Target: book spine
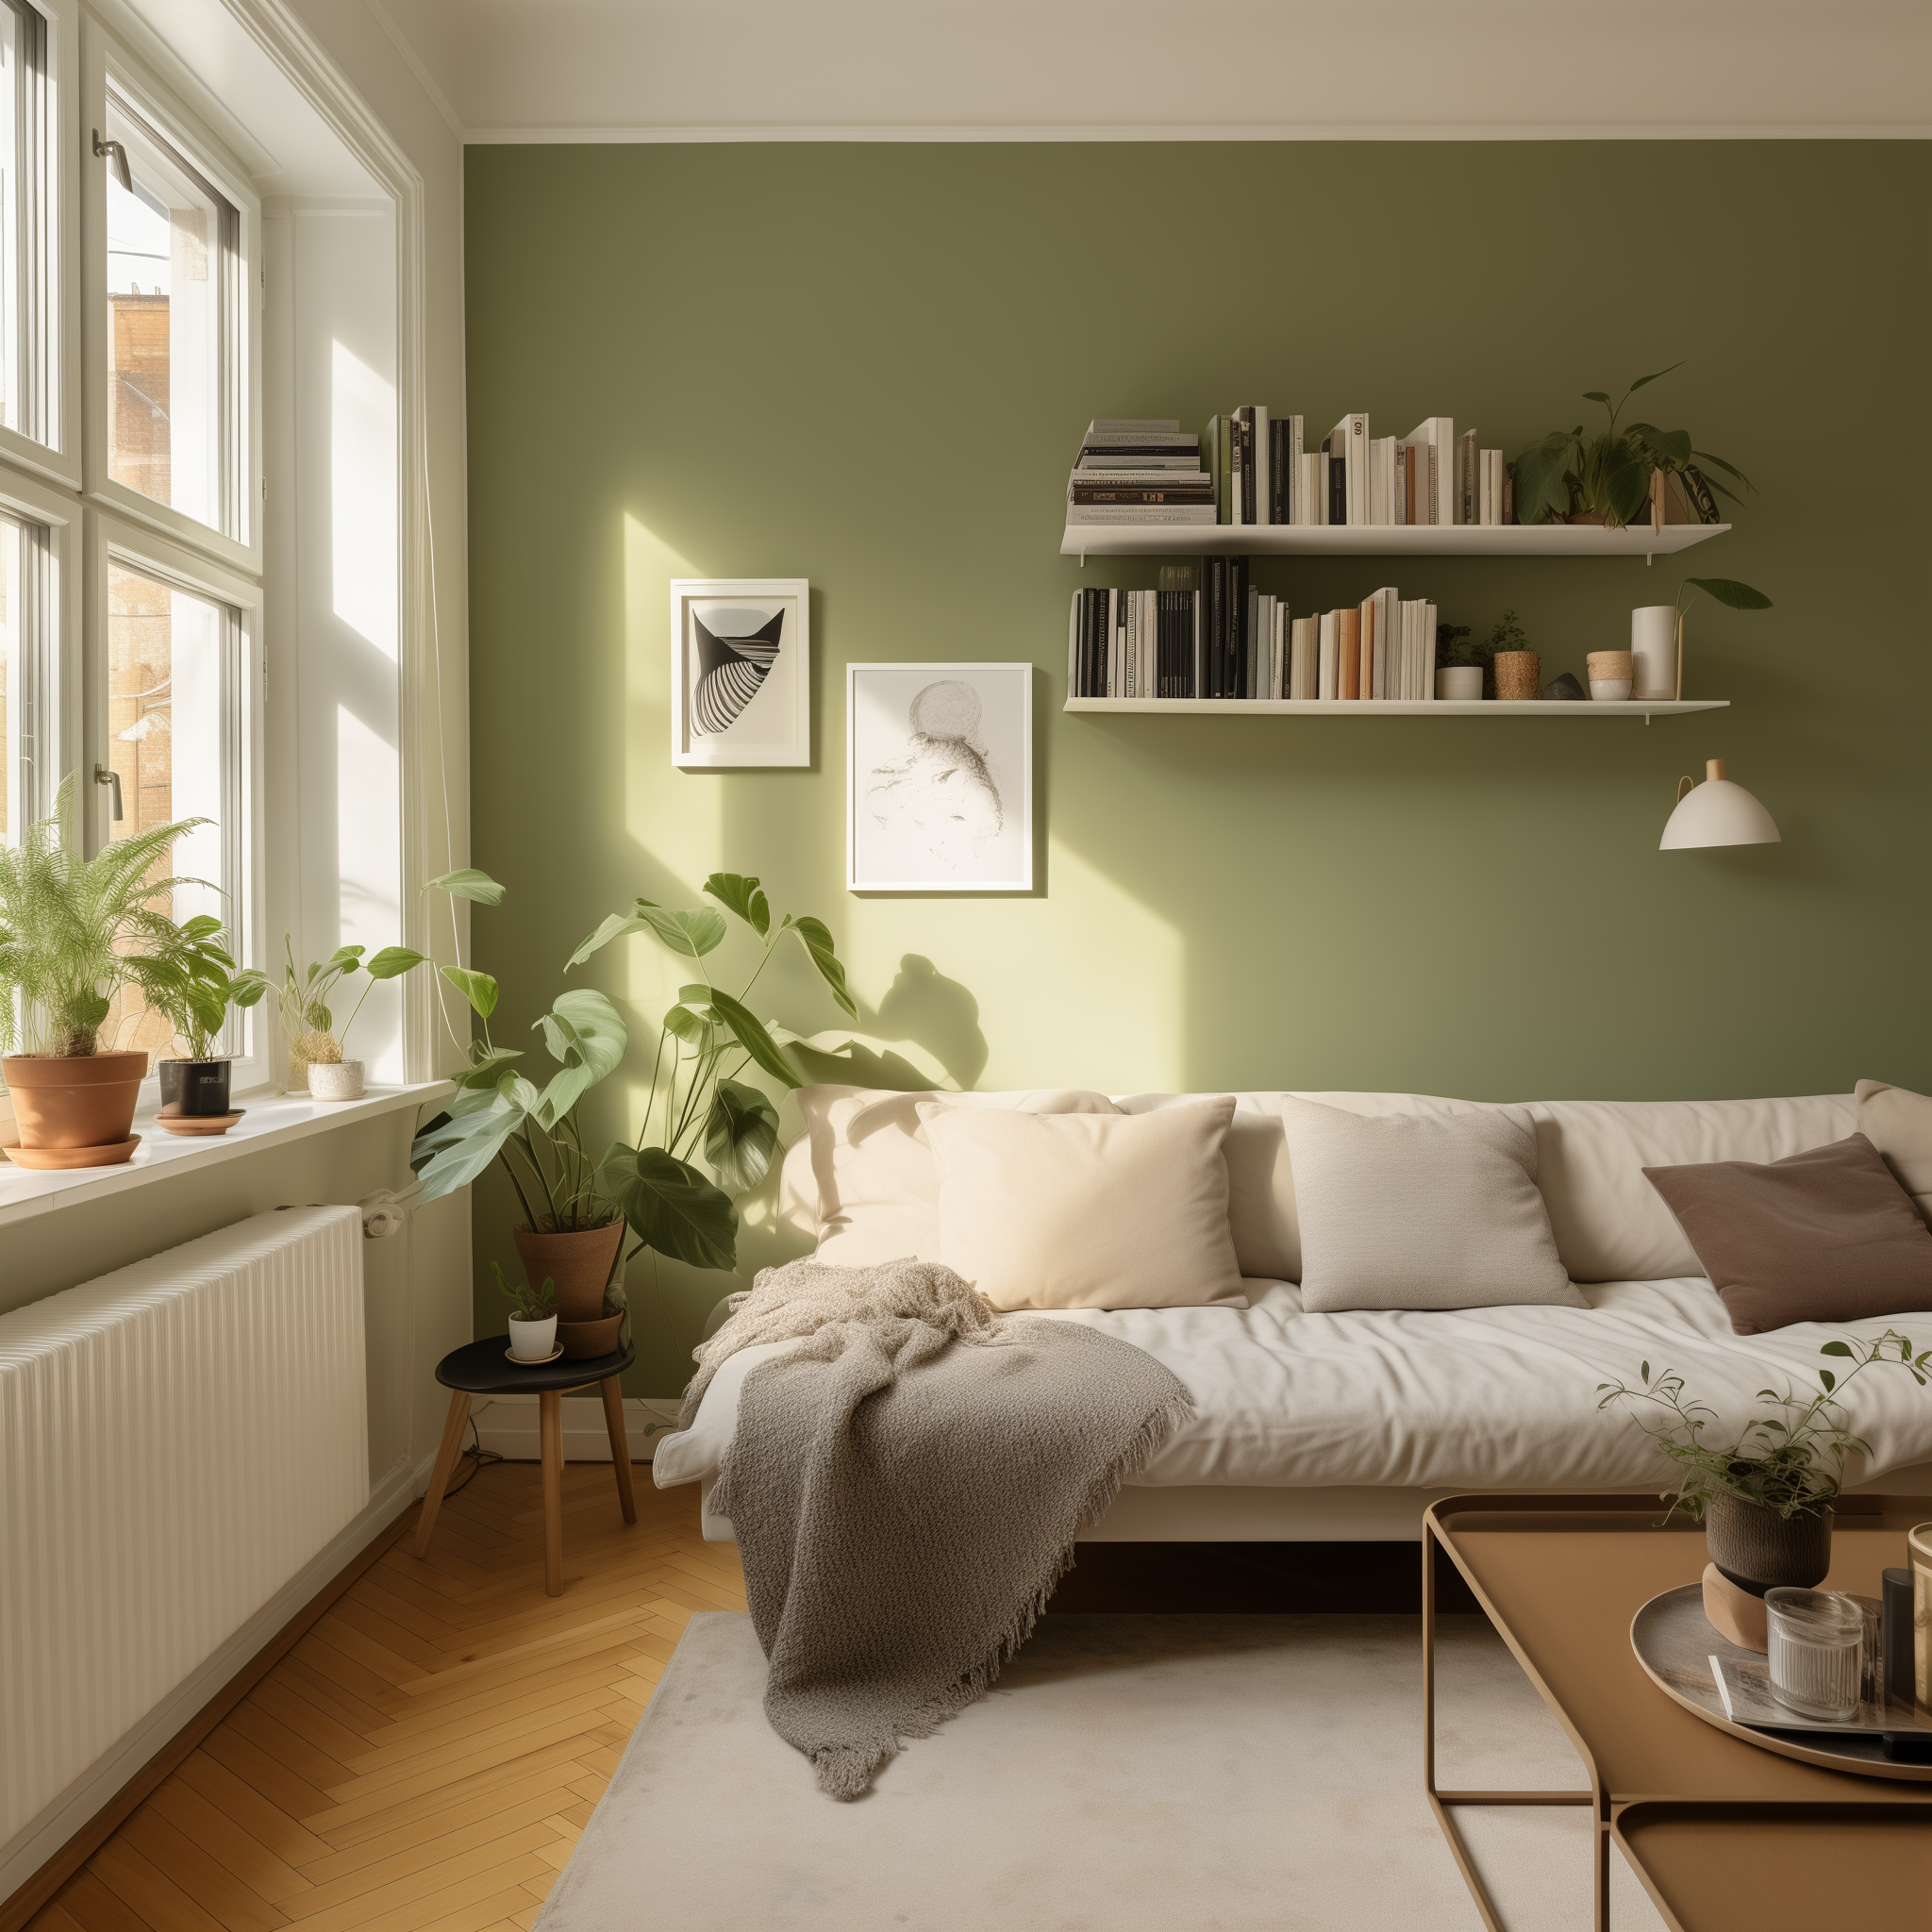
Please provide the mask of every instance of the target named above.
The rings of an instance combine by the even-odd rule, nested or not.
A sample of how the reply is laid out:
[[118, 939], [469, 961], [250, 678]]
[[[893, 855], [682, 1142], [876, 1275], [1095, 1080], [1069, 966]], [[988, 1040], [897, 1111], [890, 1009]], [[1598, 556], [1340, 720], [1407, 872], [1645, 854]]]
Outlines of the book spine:
[[1171, 505], [1176, 507], [1211, 507], [1211, 497], [1197, 490], [1178, 490], [1110, 485], [1075, 485], [1070, 493], [1072, 501], [1077, 505]]
[[1069, 505], [1068, 525], [1120, 524], [1170, 525], [1214, 524], [1218, 520], [1213, 506], [1207, 504], [1170, 504], [1160, 505], [1125, 505], [1090, 504]]
[[1219, 482], [1217, 494], [1218, 521], [1224, 525], [1240, 522], [1236, 498], [1238, 473], [1235, 463], [1234, 440], [1229, 417], [1223, 416], [1216, 419], [1218, 426], [1217, 439]]
[[1344, 526], [1348, 521], [1347, 484], [1347, 458], [1330, 452], [1325, 459], [1328, 477], [1327, 514], [1324, 522], [1330, 526]]
[[1254, 409], [1255, 492], [1256, 522], [1260, 525], [1270, 525], [1278, 521], [1274, 512], [1273, 469], [1271, 462], [1274, 425], [1266, 406], [1256, 406]]
[[1187, 691], [1182, 694], [1192, 699], [1202, 694], [1204, 651], [1203, 641], [1203, 591], [1198, 588], [1190, 595], [1190, 624], [1188, 636], [1190, 655]]
[[1126, 636], [1124, 663], [1125, 675], [1124, 695], [1131, 698], [1140, 696], [1138, 667], [1140, 640], [1139, 629], [1139, 598], [1137, 593], [1129, 593], [1126, 598], [1125, 626]]
[[1080, 696], [1078, 675], [1079, 618], [1081, 599], [1081, 592], [1076, 589], [1072, 594], [1070, 608], [1067, 680], [1066, 696], [1071, 699]]

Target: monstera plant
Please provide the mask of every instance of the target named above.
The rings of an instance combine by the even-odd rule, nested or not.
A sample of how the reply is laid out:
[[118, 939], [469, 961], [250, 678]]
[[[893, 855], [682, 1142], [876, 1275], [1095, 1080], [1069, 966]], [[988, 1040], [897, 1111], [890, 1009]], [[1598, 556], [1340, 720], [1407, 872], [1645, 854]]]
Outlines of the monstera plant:
[[[752, 1066], [785, 1089], [802, 1085], [776, 1040], [745, 1003], [765, 966], [787, 937], [796, 938], [841, 1010], [858, 1017], [829, 931], [818, 918], [785, 915], [774, 926], [767, 896], [757, 877], [714, 873], [703, 889], [719, 906], [675, 910], [644, 899], [605, 920], [565, 962], [572, 971], [618, 938], [648, 934], [695, 974], [661, 1020], [643, 1108], [634, 1134], [593, 1155], [581, 1124], [579, 1104], [623, 1060], [629, 1041], [623, 1016], [605, 994], [584, 987], [562, 991], [535, 1027], [557, 1069], [541, 1089], [516, 1066], [523, 1053], [495, 1044], [488, 1029], [498, 989], [485, 974], [456, 981], [485, 1024], [457, 1103], [418, 1136], [412, 1155], [426, 1201], [449, 1192], [502, 1162], [532, 1230], [591, 1231], [623, 1221], [634, 1242], [613, 1269], [610, 1301], [622, 1307], [622, 1270], [645, 1248], [708, 1270], [735, 1267], [738, 1216], [731, 1196], [759, 1184], [776, 1149], [777, 1115], [763, 1091], [737, 1077]], [[756, 968], [735, 994], [713, 983], [706, 962], [728, 935], [727, 912], [751, 931], [762, 947]]]

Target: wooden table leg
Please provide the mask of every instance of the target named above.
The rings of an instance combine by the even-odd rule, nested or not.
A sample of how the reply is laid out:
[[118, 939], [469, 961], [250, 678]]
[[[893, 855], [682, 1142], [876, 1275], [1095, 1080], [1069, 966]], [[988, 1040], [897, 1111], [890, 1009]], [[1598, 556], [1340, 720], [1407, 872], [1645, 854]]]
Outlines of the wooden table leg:
[[636, 1524], [637, 1517], [625, 1426], [623, 1414], [620, 1378], [612, 1375], [600, 1384], [616, 1480], [624, 1519], [626, 1524]]
[[545, 1591], [551, 1597], [562, 1594], [562, 1466], [561, 1391], [553, 1390], [540, 1391], [540, 1425], [544, 1530]]
[[420, 1520], [413, 1545], [413, 1555], [420, 1559], [425, 1557], [434, 1524], [451, 1476], [461, 1453], [462, 1441], [472, 1404], [471, 1394], [460, 1391], [453, 1391], [440, 1450], [423, 1503]]

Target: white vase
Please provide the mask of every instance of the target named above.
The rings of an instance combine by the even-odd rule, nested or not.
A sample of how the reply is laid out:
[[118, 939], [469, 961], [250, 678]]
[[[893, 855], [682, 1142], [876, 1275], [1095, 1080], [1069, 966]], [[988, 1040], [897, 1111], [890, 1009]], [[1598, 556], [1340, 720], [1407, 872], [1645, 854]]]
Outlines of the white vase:
[[1480, 700], [1483, 695], [1484, 674], [1482, 666], [1440, 667], [1436, 674], [1436, 695], [1439, 700]]
[[536, 1361], [546, 1359], [556, 1351], [557, 1316], [553, 1314], [538, 1320], [525, 1320], [512, 1317], [508, 1321], [510, 1353], [520, 1360]]
[[348, 1101], [362, 1097], [364, 1091], [364, 1063], [358, 1059], [345, 1059], [338, 1062], [310, 1062], [308, 1069], [308, 1090], [311, 1098], [325, 1101]]
[[1631, 647], [1633, 661], [1633, 696], [1644, 699], [1675, 699], [1677, 680], [1677, 611], [1674, 604], [1638, 608], [1632, 610]]

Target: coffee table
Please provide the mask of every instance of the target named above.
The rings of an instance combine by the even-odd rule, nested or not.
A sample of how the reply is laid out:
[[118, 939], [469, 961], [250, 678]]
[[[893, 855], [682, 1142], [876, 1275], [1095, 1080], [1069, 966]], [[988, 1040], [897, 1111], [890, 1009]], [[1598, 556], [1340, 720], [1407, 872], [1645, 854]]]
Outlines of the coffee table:
[[[1698, 1581], [1707, 1557], [1700, 1526], [1683, 1522], [1661, 1527], [1665, 1506], [1650, 1495], [1541, 1495], [1452, 1496], [1424, 1512], [1424, 1789], [1489, 1932], [1505, 1930], [1448, 1808], [1453, 1806], [1585, 1805], [1593, 1810], [1595, 1926], [1608, 1932], [1610, 1842], [1616, 1840], [1673, 1932], [1736, 1932], [1737, 1927], [1845, 1926], [1870, 1932], [1932, 1926], [1932, 1784], [1854, 1774], [1790, 1759], [1724, 1733], [1674, 1701], [1646, 1677], [1628, 1639], [1635, 1611], [1661, 1591]], [[1557, 1792], [1440, 1790], [1435, 1767], [1434, 1552], [1441, 1544], [1584, 1760], [1590, 1789]], [[1905, 1530], [1932, 1517], [1932, 1497], [1841, 1497], [1825, 1587], [1877, 1595], [1882, 1568], [1905, 1562]]]

